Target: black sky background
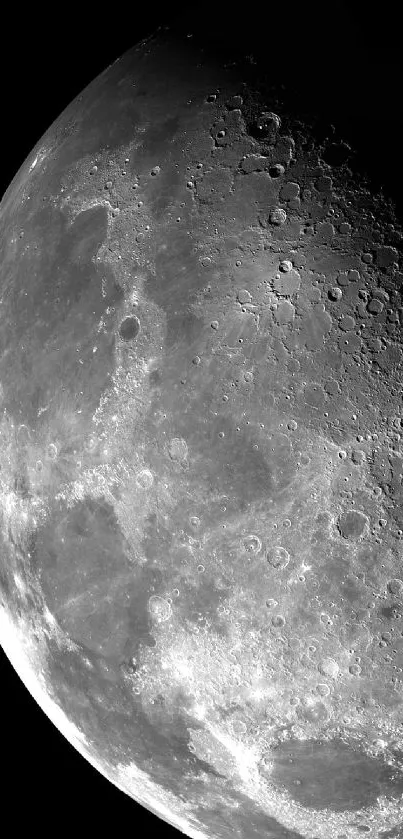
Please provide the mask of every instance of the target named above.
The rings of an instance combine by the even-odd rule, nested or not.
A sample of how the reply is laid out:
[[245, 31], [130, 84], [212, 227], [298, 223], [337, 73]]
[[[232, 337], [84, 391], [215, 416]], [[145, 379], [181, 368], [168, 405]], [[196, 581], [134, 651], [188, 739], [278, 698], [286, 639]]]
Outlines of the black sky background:
[[99, 7], [88, 10], [70, 4], [60, 19], [54, 6], [52, 13], [35, 11], [22, 16], [18, 10], [9, 12], [8, 25], [3, 29], [0, 48], [1, 132], [0, 196], [4, 192], [13, 176], [50, 124], [96, 75], [139, 40], [155, 31], [156, 27], [174, 23], [193, 33], [197, 40], [225, 57], [235, 50], [256, 55], [269, 76], [283, 80], [299, 108], [303, 106], [335, 125], [360, 150], [362, 163], [370, 169], [376, 186], [383, 184], [396, 201], [400, 201], [402, 180], [403, 78], [398, 3], [388, 0], [374, 4], [360, 0], [343, 1], [311, 0], [307, 3], [288, 0], [283, 2], [238, 6], [234, 3], [210, 4], [205, 3], [171, 4], [147, 12], [143, 5], [120, 5], [116, 21], [111, 8], [106, 12]]
[[[227, 54], [229, 46], [255, 54], [293, 90], [296, 100], [335, 125], [345, 138], [355, 143], [374, 182], [401, 206], [403, 179], [402, 130], [403, 126], [401, 45], [397, 3], [312, 2], [278, 2], [236, 7], [231, 4], [193, 4], [184, 26], [208, 47]], [[184, 5], [166, 4], [162, 11], [129, 5], [83, 8], [70, 4], [62, 9], [30, 6], [26, 12], [17, 3], [2, 26], [0, 61], [1, 121], [0, 142], [0, 196], [20, 166], [55, 118], [93, 78], [127, 49], [161, 25], [168, 25], [184, 13]], [[1, 723], [2, 824], [9, 822], [17, 833], [39, 830], [46, 836], [68, 833], [102, 835], [130, 827], [131, 835], [151, 831], [176, 838], [179, 834], [113, 787], [82, 759], [46, 718], [22, 684], [0, 650]]]

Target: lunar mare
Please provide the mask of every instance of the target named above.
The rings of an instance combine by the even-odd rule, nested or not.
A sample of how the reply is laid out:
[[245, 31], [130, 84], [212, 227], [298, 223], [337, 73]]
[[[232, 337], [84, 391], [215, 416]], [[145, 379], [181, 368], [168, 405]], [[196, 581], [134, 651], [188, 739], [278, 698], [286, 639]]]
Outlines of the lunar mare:
[[286, 111], [279, 94], [246, 80], [239, 68], [216, 64], [186, 38], [165, 30], [132, 49], [97, 78], [60, 116], [16, 175], [1, 203], [0, 494], [0, 636], [5, 652], [36, 701], [83, 756], [120, 789], [190, 837], [294, 839], [397, 838], [403, 822], [403, 737], [401, 729], [403, 655], [401, 325], [402, 315], [401, 228], [391, 201], [371, 191], [350, 166], [350, 146], [332, 130], [318, 138], [308, 119]]

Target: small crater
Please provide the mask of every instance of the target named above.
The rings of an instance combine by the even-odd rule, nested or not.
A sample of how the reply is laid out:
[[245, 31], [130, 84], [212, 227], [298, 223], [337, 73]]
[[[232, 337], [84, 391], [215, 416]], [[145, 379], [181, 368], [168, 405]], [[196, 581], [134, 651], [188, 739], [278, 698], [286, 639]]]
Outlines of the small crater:
[[240, 289], [237, 293], [237, 298], [239, 303], [243, 304], [248, 303], [250, 303], [252, 299], [252, 295], [250, 293], [247, 289]]
[[171, 617], [172, 613], [172, 609], [170, 603], [165, 599], [158, 595], [153, 595], [149, 598], [148, 605], [148, 609], [151, 616], [153, 620], [157, 623], [165, 622]]
[[330, 299], [336, 302], [341, 300], [343, 293], [341, 288], [337, 287], [333, 287], [329, 290], [328, 295]]
[[322, 154], [323, 159], [328, 165], [338, 167], [345, 163], [351, 155], [351, 148], [344, 141], [339, 143], [330, 143], [324, 150]]
[[278, 605], [278, 601], [273, 598], [268, 598], [266, 601], [266, 607], [270, 610], [274, 608]]
[[277, 323], [281, 324], [288, 324], [293, 322], [295, 318], [295, 308], [293, 304], [288, 300], [284, 300], [279, 303], [273, 314], [275, 319]]
[[244, 550], [248, 553], [255, 554], [261, 551], [262, 545], [261, 541], [259, 537], [253, 534], [249, 534], [249, 535], [245, 537], [242, 541], [243, 546]]
[[368, 528], [369, 524], [369, 517], [360, 511], [354, 510], [350, 510], [340, 515], [337, 526], [340, 533], [344, 538], [357, 539], [361, 537]]
[[186, 441], [182, 438], [173, 438], [170, 442], [168, 449], [168, 453], [171, 459], [178, 461], [182, 461], [186, 459], [188, 454], [188, 447]]
[[301, 282], [301, 278], [299, 272], [292, 268], [287, 271], [277, 275], [276, 276], [273, 281], [273, 287], [278, 294], [284, 296], [291, 296], [299, 290]]
[[57, 447], [54, 443], [50, 443], [47, 448], [47, 457], [52, 460], [56, 460], [58, 452]]
[[273, 616], [271, 622], [273, 626], [277, 628], [281, 628], [285, 625], [286, 621], [283, 615], [279, 614]]
[[243, 158], [240, 164], [241, 170], [247, 174], [252, 172], [259, 171], [264, 171], [267, 165], [267, 157], [260, 155], [254, 154], [250, 154]]
[[329, 712], [325, 704], [320, 701], [307, 702], [306, 701], [297, 707], [297, 714], [299, 718], [308, 723], [319, 723], [327, 721], [329, 717]]
[[396, 578], [390, 580], [387, 585], [387, 589], [389, 593], [393, 595], [393, 596], [402, 597], [403, 591], [403, 580]]
[[284, 209], [278, 207], [273, 209], [272, 209], [269, 215], [269, 221], [272, 225], [277, 226], [284, 225], [287, 219], [287, 215]]
[[153, 485], [154, 481], [153, 475], [151, 471], [147, 469], [141, 469], [137, 474], [135, 478], [135, 483], [136, 481], [137, 486], [143, 489], [149, 489]]
[[266, 556], [267, 562], [274, 568], [282, 570], [289, 564], [290, 558], [290, 554], [284, 547], [280, 546], [275, 546], [277, 547], [267, 549]]
[[352, 316], [348, 315], [342, 315], [339, 321], [339, 327], [342, 331], [347, 332], [349, 332], [355, 328], [355, 320]]
[[378, 315], [381, 314], [384, 308], [384, 305], [382, 301], [376, 298], [372, 298], [369, 302], [367, 306], [367, 310], [370, 314], [374, 315]]
[[242, 736], [247, 730], [247, 726], [245, 722], [243, 720], [239, 719], [233, 719], [231, 722], [231, 727], [234, 735], [237, 736]]
[[288, 181], [288, 182], [284, 184], [280, 192], [280, 196], [281, 201], [290, 201], [298, 197], [300, 193], [300, 187], [298, 183], [292, 181]]
[[138, 318], [134, 316], [130, 316], [125, 318], [120, 325], [119, 332], [121, 338], [125, 341], [131, 341], [135, 339], [139, 332], [140, 328], [140, 322]]
[[269, 175], [273, 178], [277, 178], [281, 176], [285, 173], [285, 168], [282, 164], [278, 163], [276, 164], [275, 164], [269, 168]]
[[24, 447], [28, 446], [30, 442], [31, 436], [28, 428], [25, 424], [21, 424], [18, 428], [17, 433], [17, 445]]
[[316, 691], [320, 696], [324, 697], [329, 695], [330, 693], [330, 688], [327, 684], [323, 683], [318, 683], [316, 686]]
[[261, 139], [273, 144], [277, 138], [281, 123], [280, 117], [276, 114], [272, 112], [263, 112], [255, 122], [250, 126], [249, 131], [251, 135], [257, 139]]
[[318, 669], [321, 674], [330, 678], [336, 679], [340, 672], [339, 666], [335, 660], [331, 658], [324, 658], [318, 665]]
[[333, 625], [333, 621], [327, 613], [321, 613], [320, 618], [321, 623], [322, 623], [327, 626], [331, 626]]

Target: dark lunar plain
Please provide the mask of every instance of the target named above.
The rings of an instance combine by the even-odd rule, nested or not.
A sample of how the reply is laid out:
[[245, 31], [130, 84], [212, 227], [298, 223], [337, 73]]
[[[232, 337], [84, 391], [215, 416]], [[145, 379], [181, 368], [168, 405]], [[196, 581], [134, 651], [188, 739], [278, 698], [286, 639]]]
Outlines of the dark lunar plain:
[[[317, 117], [315, 132], [328, 136], [333, 131], [355, 151], [351, 165], [357, 176], [366, 175], [368, 188], [394, 202], [400, 219], [403, 208], [403, 182], [401, 78], [402, 70], [397, 13], [391, 2], [370, 9], [367, 4], [311, 3], [306, 7], [295, 3], [273, 5], [271, 9], [247, 6], [239, 11], [196, 5], [193, 13], [186, 16], [181, 6], [172, 6], [161, 15], [119, 8], [117, 17], [112, 6], [107, 15], [69, 10], [69, 18], [58, 23], [36, 17], [29, 21], [21, 21], [17, 12], [12, 12], [8, 28], [12, 36], [5, 35], [0, 60], [2, 87], [2, 116], [0, 196], [51, 123], [95, 77], [141, 39], [153, 33], [158, 26], [171, 25], [190, 33], [214, 55], [236, 60], [241, 54], [253, 56], [252, 62], [270, 72], [274, 84], [285, 84], [291, 117], [293, 100], [299, 111]], [[21, 834], [39, 828], [44, 835], [55, 836], [62, 830], [68, 834], [100, 836], [130, 830], [131, 835], [155, 831], [158, 835], [177, 837], [182, 834], [120, 792], [85, 761], [47, 719], [14, 672], [5, 655], [0, 650], [2, 742], [2, 818]], [[338, 526], [353, 538], [361, 536], [359, 521], [343, 518]], [[379, 839], [403, 839], [403, 825], [379, 834]], [[254, 827], [253, 835], [277, 839], [276, 833], [266, 833], [263, 823]], [[304, 835], [297, 830], [277, 834], [279, 839], [300, 839]], [[286, 764], [289, 756], [284, 752], [284, 764], [278, 768], [289, 784], [290, 774]], [[242, 824], [242, 832], [238, 839], [248, 839], [247, 826]], [[381, 482], [383, 465], [379, 462], [377, 476]], [[324, 773], [331, 762], [324, 755]], [[403, 517], [394, 526], [403, 528]]]

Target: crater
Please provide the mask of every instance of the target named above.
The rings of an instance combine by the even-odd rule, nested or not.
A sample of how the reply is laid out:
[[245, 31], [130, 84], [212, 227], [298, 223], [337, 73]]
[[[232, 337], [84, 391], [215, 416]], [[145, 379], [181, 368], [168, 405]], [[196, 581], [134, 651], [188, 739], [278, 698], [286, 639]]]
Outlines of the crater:
[[328, 809], [335, 812], [354, 811], [375, 805], [379, 795], [398, 799], [403, 791], [403, 776], [382, 761], [352, 747], [340, 739], [336, 739], [329, 741], [318, 740], [292, 741], [280, 742], [273, 751], [274, 767], [272, 776], [276, 784], [286, 789], [301, 806], [322, 810]]
[[129, 316], [124, 319], [120, 325], [119, 331], [121, 338], [125, 341], [129, 341], [133, 340], [137, 337], [140, 327], [140, 323], [137, 317], [133, 316]]
[[369, 523], [368, 517], [360, 511], [354, 510], [350, 510], [340, 515], [337, 526], [340, 533], [344, 538], [357, 539], [363, 535]]

